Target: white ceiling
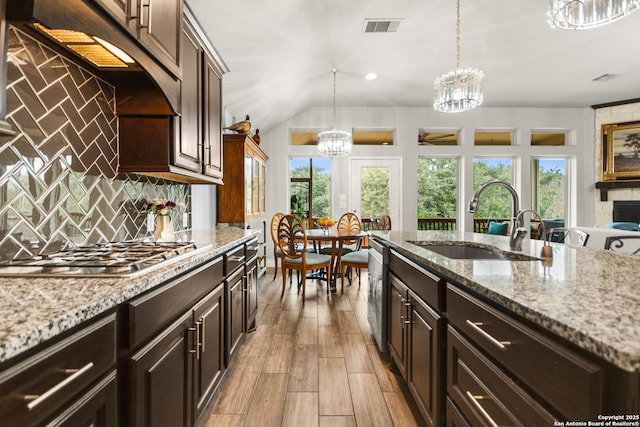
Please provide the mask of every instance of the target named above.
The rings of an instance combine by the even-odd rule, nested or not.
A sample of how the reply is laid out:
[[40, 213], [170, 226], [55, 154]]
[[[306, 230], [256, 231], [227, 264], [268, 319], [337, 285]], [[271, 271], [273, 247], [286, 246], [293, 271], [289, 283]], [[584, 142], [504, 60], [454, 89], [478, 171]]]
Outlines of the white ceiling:
[[[223, 102], [228, 112], [240, 120], [248, 113], [254, 126], [264, 132], [310, 107], [331, 107], [333, 92], [332, 68], [337, 68], [337, 106], [386, 106], [433, 107], [433, 82], [436, 77], [455, 68], [455, 0], [186, 0], [229, 70], [223, 79]], [[571, 31], [551, 29], [546, 22], [546, 0], [461, 0], [461, 67], [479, 68], [485, 72], [484, 89], [484, 107], [586, 107], [597, 104], [640, 98], [640, 11], [609, 25], [589, 30]], [[396, 33], [363, 33], [366, 18], [402, 18]], [[619, 76], [607, 82], [592, 80], [606, 73]], [[363, 76], [369, 72], [376, 72], [378, 80], [366, 81]]]

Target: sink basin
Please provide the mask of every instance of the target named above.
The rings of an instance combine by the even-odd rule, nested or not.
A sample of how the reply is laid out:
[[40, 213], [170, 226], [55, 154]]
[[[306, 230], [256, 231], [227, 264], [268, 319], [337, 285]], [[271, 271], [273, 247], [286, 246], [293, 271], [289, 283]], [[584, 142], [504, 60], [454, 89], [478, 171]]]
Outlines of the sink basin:
[[465, 242], [453, 242], [441, 243], [413, 241], [408, 242], [441, 255], [452, 259], [471, 260], [498, 260], [521, 261], [538, 261], [541, 259], [524, 254], [504, 251], [492, 246], [475, 243]]

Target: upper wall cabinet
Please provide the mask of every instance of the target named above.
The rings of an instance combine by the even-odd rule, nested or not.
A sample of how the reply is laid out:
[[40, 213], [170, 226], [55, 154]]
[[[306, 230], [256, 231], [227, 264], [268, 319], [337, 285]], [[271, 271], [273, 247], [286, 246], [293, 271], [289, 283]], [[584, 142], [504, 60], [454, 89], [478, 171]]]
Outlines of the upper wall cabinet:
[[0, 0], [0, 135], [13, 134], [10, 125], [5, 121], [6, 107], [6, 100], [5, 96], [6, 86], [6, 43], [7, 45], [6, 36], [7, 24], [5, 19], [6, 7], [6, 0]]
[[173, 74], [177, 77], [181, 77], [181, 40], [183, 9], [183, 0], [93, 0], [98, 4], [120, 23], [126, 29], [163, 65]]
[[188, 10], [186, 10], [185, 19], [182, 35], [183, 69], [181, 97], [180, 142], [174, 145], [174, 151], [173, 155], [176, 166], [194, 170], [207, 176], [222, 181], [222, 147], [221, 130], [222, 116], [221, 95], [222, 73], [221, 68], [213, 57], [213, 52], [208, 48], [204, 37], [198, 30]]

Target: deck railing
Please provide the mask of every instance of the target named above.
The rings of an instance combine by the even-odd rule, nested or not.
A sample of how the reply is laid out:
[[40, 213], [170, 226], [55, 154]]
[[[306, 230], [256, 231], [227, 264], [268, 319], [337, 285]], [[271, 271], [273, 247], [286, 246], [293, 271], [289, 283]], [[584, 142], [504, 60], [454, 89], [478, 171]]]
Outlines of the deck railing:
[[[449, 230], [457, 230], [457, 223], [456, 218], [418, 218], [418, 230], [434, 230], [438, 231], [443, 230], [447, 231]], [[496, 219], [474, 218], [474, 232], [479, 233], [486, 233], [487, 231], [489, 221], [506, 222], [510, 221], [510, 219]]]

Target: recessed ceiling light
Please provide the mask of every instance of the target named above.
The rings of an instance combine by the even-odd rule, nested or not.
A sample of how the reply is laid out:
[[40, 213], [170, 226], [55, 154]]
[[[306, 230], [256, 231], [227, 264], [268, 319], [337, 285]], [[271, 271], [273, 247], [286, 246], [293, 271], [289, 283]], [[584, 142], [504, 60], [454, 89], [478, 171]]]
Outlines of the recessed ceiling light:
[[374, 73], [369, 73], [365, 75], [365, 79], [368, 80], [375, 80], [377, 77], [378, 76]]

